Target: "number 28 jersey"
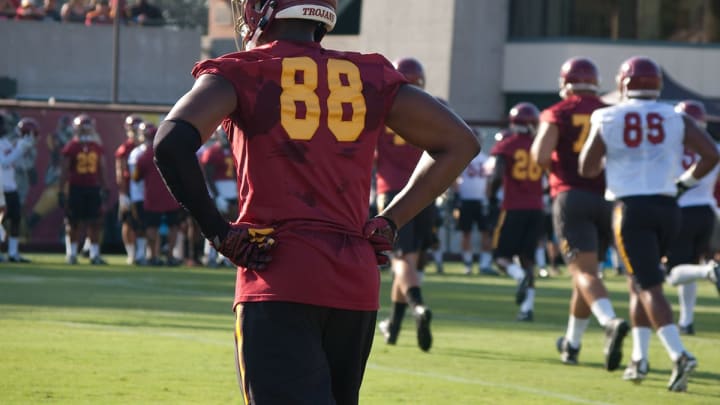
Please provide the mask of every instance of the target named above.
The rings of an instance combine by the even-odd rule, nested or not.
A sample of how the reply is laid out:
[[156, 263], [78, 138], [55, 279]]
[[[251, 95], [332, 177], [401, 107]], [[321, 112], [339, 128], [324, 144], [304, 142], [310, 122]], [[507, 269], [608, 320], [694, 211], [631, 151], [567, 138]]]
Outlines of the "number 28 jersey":
[[65, 145], [62, 151], [62, 155], [70, 159], [69, 175], [68, 180], [69, 184], [74, 186], [95, 187], [100, 186], [100, 174], [99, 169], [104, 152], [104, 148], [95, 142], [81, 142], [76, 138], [74, 138]]
[[607, 188], [606, 197], [610, 199], [641, 195], [674, 195], [676, 191], [675, 180], [679, 172], [683, 154], [684, 126], [682, 114], [675, 112], [672, 105], [652, 100], [630, 99], [617, 105], [597, 110], [592, 114], [591, 125], [599, 127], [601, 136], [606, 148], [606, 176]]
[[385, 131], [385, 118], [404, 79], [385, 58], [379, 55], [328, 50], [315, 43], [276, 41], [247, 51], [234, 53], [196, 64], [193, 75], [218, 74], [234, 85], [237, 100], [236, 110], [222, 123], [230, 139], [238, 171], [239, 222], [259, 227], [274, 227], [278, 242], [267, 269], [259, 273], [242, 268], [238, 269], [235, 301], [287, 301], [354, 310], [376, 310], [379, 305], [379, 278], [374, 251], [362, 234], [362, 228], [367, 218], [373, 159], [378, 139]]
[[505, 166], [503, 178], [503, 196], [502, 209], [507, 210], [543, 210], [543, 192], [542, 181], [543, 169], [530, 157], [530, 150], [533, 140], [531, 136], [523, 134], [514, 134], [499, 141], [491, 150], [491, 156], [502, 156]]

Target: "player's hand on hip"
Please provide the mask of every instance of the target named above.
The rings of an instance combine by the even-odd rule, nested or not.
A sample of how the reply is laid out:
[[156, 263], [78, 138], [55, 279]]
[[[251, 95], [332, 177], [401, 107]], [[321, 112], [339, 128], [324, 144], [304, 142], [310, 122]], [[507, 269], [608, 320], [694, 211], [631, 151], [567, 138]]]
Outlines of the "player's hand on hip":
[[394, 243], [397, 238], [397, 226], [391, 219], [383, 216], [375, 216], [367, 221], [363, 228], [363, 235], [372, 245], [376, 255], [377, 262], [380, 267], [387, 267], [390, 263], [390, 256], [392, 252]]
[[276, 245], [276, 240], [271, 236], [274, 228], [253, 228], [246, 225], [235, 224], [231, 224], [228, 232], [222, 241], [211, 241], [216, 250], [237, 266], [245, 267], [252, 270], [261, 270], [265, 269], [272, 258], [270, 254], [271, 249]]

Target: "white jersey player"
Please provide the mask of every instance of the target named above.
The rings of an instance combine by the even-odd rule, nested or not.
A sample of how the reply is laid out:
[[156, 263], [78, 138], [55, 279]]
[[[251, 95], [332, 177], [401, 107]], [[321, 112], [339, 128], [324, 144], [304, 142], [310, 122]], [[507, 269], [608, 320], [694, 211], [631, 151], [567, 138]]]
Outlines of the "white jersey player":
[[[663, 293], [664, 272], [660, 268], [660, 261], [674, 239], [680, 224], [680, 213], [675, 196], [693, 186], [716, 165], [719, 155], [710, 136], [690, 118], [674, 111], [672, 106], [657, 101], [662, 87], [662, 72], [655, 62], [645, 57], [632, 57], [621, 65], [617, 78], [623, 101], [615, 106], [596, 110], [591, 117], [591, 133], [579, 157], [579, 171], [581, 175], [591, 177], [598, 175], [605, 165], [608, 194], [614, 198], [613, 227], [615, 242], [630, 278], [630, 306], [634, 342], [645, 342], [653, 327], [675, 365], [667, 388], [672, 391], [686, 391], [689, 376], [697, 366], [697, 361], [684, 347], [677, 327], [673, 321], [672, 308]], [[647, 346], [635, 345], [631, 362], [623, 377], [628, 380], [640, 381], [647, 375]], [[700, 155], [698, 162], [678, 177], [684, 146]]]

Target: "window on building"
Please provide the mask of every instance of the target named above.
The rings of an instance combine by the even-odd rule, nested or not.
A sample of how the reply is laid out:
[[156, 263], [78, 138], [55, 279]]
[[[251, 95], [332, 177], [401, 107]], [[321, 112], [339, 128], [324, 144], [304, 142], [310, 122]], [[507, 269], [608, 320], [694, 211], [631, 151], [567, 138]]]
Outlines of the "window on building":
[[360, 31], [360, 24], [362, 5], [362, 0], [338, 0], [337, 5], [337, 23], [333, 30], [328, 35], [358, 35]]
[[587, 0], [510, 0], [510, 13], [509, 36], [515, 39], [558, 37], [592, 38], [616, 40], [620, 39], [701, 43], [720, 42], [720, 2], [707, 0], [607, 0], [603, 1]]

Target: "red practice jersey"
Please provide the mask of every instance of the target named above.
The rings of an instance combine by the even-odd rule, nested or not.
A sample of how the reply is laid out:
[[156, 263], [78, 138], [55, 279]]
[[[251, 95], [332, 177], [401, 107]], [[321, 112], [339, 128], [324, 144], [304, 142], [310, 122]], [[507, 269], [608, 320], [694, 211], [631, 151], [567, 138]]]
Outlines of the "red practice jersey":
[[145, 198], [143, 207], [145, 211], [154, 212], [168, 212], [180, 209], [179, 205], [167, 188], [157, 168], [154, 163], [154, 148], [148, 147], [139, 158], [135, 167], [136, 175], [137, 180], [144, 180], [144, 188]]
[[[131, 139], [128, 139], [118, 147], [115, 152], [115, 158], [118, 160], [123, 160], [127, 163], [128, 158], [133, 149], [137, 146], [135, 142]], [[126, 170], [123, 171], [123, 176], [126, 180], [130, 180], [130, 175], [126, 165]]]
[[530, 150], [533, 140], [531, 136], [523, 134], [512, 134], [498, 142], [491, 151], [491, 155], [502, 157], [505, 164], [503, 179], [503, 196], [502, 209], [507, 210], [543, 210], [542, 168], [531, 159]]
[[369, 195], [374, 152], [378, 139], [384, 132], [386, 116], [404, 79], [385, 58], [379, 55], [327, 50], [316, 43], [277, 41], [248, 51], [229, 54], [197, 64], [193, 71], [195, 77], [205, 74], [220, 75], [233, 84], [237, 97], [237, 109], [222, 124], [229, 137], [238, 167], [239, 222], [259, 227], [274, 227], [278, 243], [272, 252], [273, 259], [264, 271], [256, 271], [238, 268], [235, 303], [253, 301], [286, 301], [353, 310], [376, 310], [379, 305], [379, 277], [374, 251], [362, 234], [369, 207]]
[[100, 175], [100, 166], [104, 151], [101, 145], [94, 142], [80, 142], [78, 139], [74, 138], [65, 145], [61, 152], [63, 156], [70, 159], [70, 163], [68, 179], [69, 184], [73, 186], [82, 186], [87, 187], [100, 186], [101, 182]]
[[578, 173], [578, 157], [590, 131], [590, 117], [593, 111], [606, 106], [598, 97], [591, 95], [577, 96], [573, 95], [559, 102], [546, 109], [541, 113], [540, 120], [557, 126], [559, 136], [556, 148], [552, 154], [549, 181], [552, 198], [559, 193], [571, 189], [579, 189], [600, 194], [605, 194], [605, 177], [604, 172], [592, 179], [581, 177]]
[[213, 172], [213, 181], [230, 180], [234, 180], [236, 179], [234, 158], [230, 149], [226, 148], [221, 145], [216, 143], [210, 147], [205, 149], [200, 157], [200, 162], [205, 166], [210, 165], [215, 169]]
[[401, 137], [388, 128], [378, 141], [377, 150], [376, 173], [376, 185], [378, 195], [392, 191], [396, 192], [402, 189], [408, 182], [422, 154], [422, 150], [408, 143]]

